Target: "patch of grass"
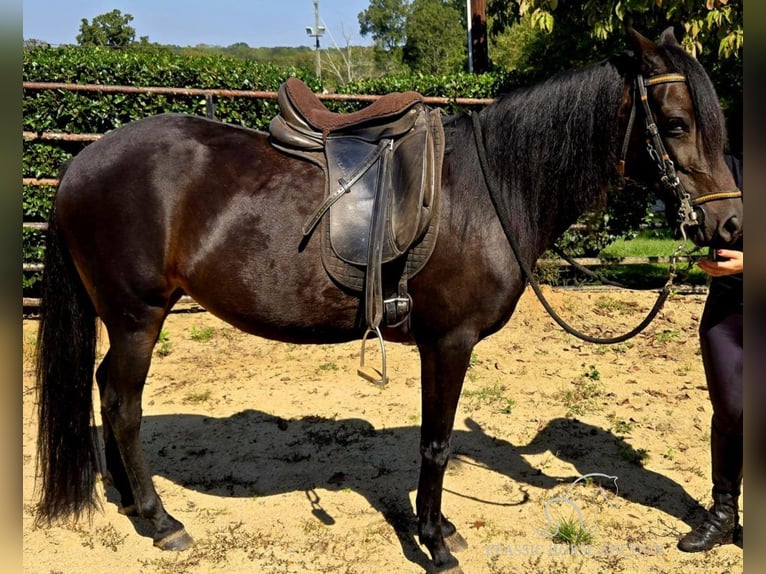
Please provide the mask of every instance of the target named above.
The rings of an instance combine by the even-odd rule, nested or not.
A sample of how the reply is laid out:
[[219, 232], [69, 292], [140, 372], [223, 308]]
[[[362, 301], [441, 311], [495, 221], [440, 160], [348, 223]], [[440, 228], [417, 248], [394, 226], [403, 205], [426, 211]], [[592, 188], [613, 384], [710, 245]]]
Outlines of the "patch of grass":
[[118, 548], [124, 541], [127, 537], [127, 535], [120, 536], [114, 527], [110, 525], [107, 525], [96, 529], [96, 537], [101, 545], [117, 553]]
[[159, 356], [162, 357], [169, 355], [172, 349], [172, 344], [168, 331], [164, 328], [162, 328], [159, 335], [156, 348], [156, 351]]
[[635, 422], [622, 420], [617, 417], [615, 413], [610, 413], [607, 417], [610, 423], [610, 431], [618, 435], [622, 436], [630, 433], [635, 427]]
[[29, 335], [24, 338], [23, 345], [23, 358], [25, 362], [29, 362], [30, 364], [34, 364], [35, 359], [36, 355], [36, 342], [37, 340], [36, 335]]
[[495, 382], [491, 384], [475, 390], [465, 390], [463, 393], [464, 398], [478, 406], [489, 406], [495, 408], [501, 413], [506, 414], [510, 414], [516, 405], [516, 401], [512, 398], [505, 396], [506, 386], [498, 382]]
[[194, 327], [191, 328], [190, 339], [196, 342], [206, 342], [211, 339], [215, 332], [215, 328], [211, 326], [203, 327], [202, 328]]
[[317, 369], [317, 372], [320, 373], [332, 372], [339, 371], [339, 367], [336, 363], [332, 362], [322, 363]]
[[669, 256], [671, 256], [681, 241], [662, 233], [652, 230], [647, 230], [638, 233], [636, 237], [631, 239], [618, 239], [608, 245], [599, 253], [599, 257], [606, 258]]
[[679, 331], [671, 330], [666, 330], [659, 333], [655, 334], [654, 339], [657, 343], [667, 343], [678, 339], [682, 336]]
[[475, 400], [484, 403], [492, 403], [501, 400], [503, 397], [503, 393], [505, 390], [505, 386], [496, 382], [492, 384], [476, 390], [465, 390], [463, 394], [464, 398]]
[[643, 467], [644, 463], [649, 459], [649, 454], [647, 450], [642, 448], [636, 449], [621, 440], [618, 444], [618, 451], [620, 458], [630, 463]]
[[554, 531], [551, 538], [554, 543], [565, 544], [575, 547], [592, 543], [594, 538], [592, 533], [588, 531], [577, 517], [561, 518]]
[[573, 388], [560, 391], [554, 395], [557, 399], [562, 401], [567, 408], [566, 416], [570, 417], [576, 415], [581, 415], [598, 410], [599, 406], [598, 401], [604, 394], [604, 390], [603, 385], [600, 381], [601, 376], [599, 371], [594, 365], [590, 365], [577, 380], [572, 381]]
[[609, 297], [601, 296], [594, 303], [595, 310], [603, 314], [617, 313], [618, 314], [626, 314], [630, 313], [635, 309], [636, 305], [635, 303], [630, 303]]
[[601, 355], [605, 355], [610, 352], [617, 355], [621, 355], [627, 353], [627, 351], [633, 347], [633, 344], [630, 342], [622, 342], [624, 343], [610, 344], [604, 344], [596, 345], [594, 350], [594, 354]]

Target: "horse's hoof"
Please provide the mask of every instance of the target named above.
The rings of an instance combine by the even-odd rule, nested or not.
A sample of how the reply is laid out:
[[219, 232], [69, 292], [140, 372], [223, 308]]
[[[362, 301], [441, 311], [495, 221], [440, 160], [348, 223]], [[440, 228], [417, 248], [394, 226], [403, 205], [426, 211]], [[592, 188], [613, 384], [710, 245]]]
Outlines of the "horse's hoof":
[[459, 532], [455, 531], [451, 536], [445, 537], [445, 542], [447, 546], [451, 552], [459, 552], [468, 549], [468, 543], [464, 538]]
[[188, 549], [195, 543], [192, 538], [183, 528], [163, 538], [154, 541], [154, 546], [162, 550], [181, 551]]
[[427, 570], [428, 574], [464, 574], [462, 568], [456, 563], [437, 568], [433, 565]]

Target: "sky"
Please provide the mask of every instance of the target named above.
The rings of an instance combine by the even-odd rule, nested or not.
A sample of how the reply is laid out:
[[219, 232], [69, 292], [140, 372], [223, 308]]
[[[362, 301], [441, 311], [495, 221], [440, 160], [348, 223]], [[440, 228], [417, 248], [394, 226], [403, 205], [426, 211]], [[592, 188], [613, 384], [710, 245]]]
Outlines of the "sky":
[[[118, 0], [22, 0], [23, 38], [41, 40], [53, 45], [74, 44], [83, 18], [91, 22], [93, 18], [116, 9], [135, 18], [129, 24], [135, 29], [136, 40], [147, 35], [150, 42], [183, 46], [203, 44], [222, 46], [243, 42], [252, 47], [303, 46], [315, 47], [315, 39], [307, 34], [306, 27], [315, 25], [314, 4], [313, 0]], [[371, 44], [371, 37], [363, 38], [359, 32], [358, 14], [369, 6], [369, 0], [318, 0], [320, 23], [328, 29], [320, 39], [321, 47]]]

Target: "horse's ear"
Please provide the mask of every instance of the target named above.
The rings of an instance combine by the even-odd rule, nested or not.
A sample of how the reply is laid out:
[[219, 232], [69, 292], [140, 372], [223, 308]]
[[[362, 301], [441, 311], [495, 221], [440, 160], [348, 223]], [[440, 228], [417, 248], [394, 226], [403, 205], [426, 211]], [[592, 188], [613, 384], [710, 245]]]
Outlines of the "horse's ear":
[[637, 53], [642, 53], [652, 51], [656, 49], [655, 43], [644, 36], [633, 28], [628, 26], [627, 30], [628, 36], [630, 41]]
[[631, 27], [628, 27], [627, 32], [631, 43], [635, 49], [641, 72], [648, 76], [657, 73], [664, 71], [666, 65], [657, 45]]
[[666, 46], [680, 47], [680, 43], [678, 41], [675, 34], [674, 27], [670, 26], [663, 31], [660, 37], [660, 44]]

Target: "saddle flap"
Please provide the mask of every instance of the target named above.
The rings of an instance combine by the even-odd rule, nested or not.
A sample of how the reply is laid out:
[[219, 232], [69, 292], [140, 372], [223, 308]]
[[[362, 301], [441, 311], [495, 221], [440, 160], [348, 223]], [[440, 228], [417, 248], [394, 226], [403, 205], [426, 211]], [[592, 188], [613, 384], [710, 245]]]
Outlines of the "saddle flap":
[[[434, 192], [432, 175], [435, 159], [433, 140], [429, 126], [429, 110], [421, 105], [410, 129], [398, 139], [392, 139], [391, 144], [375, 163], [329, 210], [330, 237], [332, 248], [341, 259], [349, 263], [360, 265], [366, 265], [369, 245], [369, 232], [374, 216], [382, 216], [385, 223], [381, 239], [383, 263], [402, 255], [423, 232], [430, 216], [429, 208]], [[326, 145], [330, 184], [343, 186], [359, 164], [377, 148], [363, 138], [345, 136], [328, 138]], [[375, 208], [375, 197], [382, 195]]]
[[392, 155], [390, 169], [390, 185], [394, 191], [391, 195], [387, 230], [390, 234], [389, 241], [395, 253], [403, 253], [417, 238], [422, 231], [421, 222], [427, 220], [433, 192], [432, 182], [428, 179], [434, 163], [434, 149], [430, 132], [425, 125], [426, 115], [421, 113], [418, 120], [419, 124], [413, 132], [400, 140]]

